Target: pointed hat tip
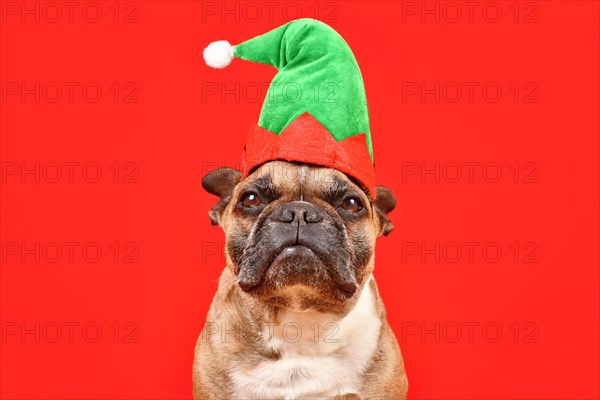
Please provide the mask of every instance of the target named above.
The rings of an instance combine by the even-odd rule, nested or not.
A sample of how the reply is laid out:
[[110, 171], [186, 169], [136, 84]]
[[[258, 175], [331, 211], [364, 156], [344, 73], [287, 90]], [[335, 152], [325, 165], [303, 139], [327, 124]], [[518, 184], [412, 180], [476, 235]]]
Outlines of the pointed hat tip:
[[221, 69], [227, 67], [231, 62], [234, 56], [234, 47], [228, 41], [222, 40], [220, 41], [212, 42], [204, 49], [203, 54], [204, 59], [207, 65], [213, 68]]

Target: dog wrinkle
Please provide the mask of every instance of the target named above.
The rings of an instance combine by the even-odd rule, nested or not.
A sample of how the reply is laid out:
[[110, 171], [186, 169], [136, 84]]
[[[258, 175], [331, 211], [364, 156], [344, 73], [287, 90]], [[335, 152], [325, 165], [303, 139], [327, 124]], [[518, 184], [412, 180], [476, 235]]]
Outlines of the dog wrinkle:
[[304, 188], [306, 177], [306, 170], [307, 166], [306, 165], [302, 165], [299, 173], [300, 187], [300, 201], [304, 201]]

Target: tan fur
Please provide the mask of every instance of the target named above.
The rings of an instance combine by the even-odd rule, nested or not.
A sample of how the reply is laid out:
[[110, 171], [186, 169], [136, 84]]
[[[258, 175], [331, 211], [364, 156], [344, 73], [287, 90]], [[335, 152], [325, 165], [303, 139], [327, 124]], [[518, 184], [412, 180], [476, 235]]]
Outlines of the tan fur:
[[[222, 273], [217, 292], [208, 313], [205, 326], [196, 344], [193, 371], [193, 393], [196, 400], [235, 400], [232, 378], [233, 371], [251, 371], [257, 364], [266, 360], [276, 360], [282, 355], [270, 345], [261, 328], [269, 324], [276, 324], [282, 320], [286, 308], [266, 303], [242, 291], [238, 285], [234, 267], [226, 250], [227, 266]], [[399, 345], [386, 319], [386, 311], [374, 279], [368, 280], [374, 267], [374, 253], [367, 266], [357, 277], [359, 288], [354, 296], [343, 306], [330, 310], [301, 310], [299, 314], [284, 315], [300, 315], [306, 320], [298, 322], [309, 328], [313, 315], [315, 321], [324, 321], [320, 316], [327, 314], [333, 319], [341, 319], [352, 310], [363, 290], [371, 291], [375, 305], [376, 315], [381, 324], [375, 349], [361, 377], [357, 392], [331, 397], [340, 400], [400, 400], [406, 398], [408, 384]], [[349, 181], [341, 172], [324, 168], [311, 168], [308, 175], [302, 177], [303, 185], [299, 188], [301, 166], [283, 162], [271, 162], [262, 166], [234, 189], [231, 198], [236, 199], [243, 185], [268, 171], [285, 193], [291, 197], [299, 195], [310, 198], [311, 192], [316, 192], [326, 177], [334, 175]], [[382, 218], [377, 213], [370, 215], [369, 222], [352, 228], [367, 232], [374, 245], [375, 238], [384, 232]], [[234, 221], [233, 205], [236, 201], [230, 201], [217, 219], [227, 236], [234, 226], [244, 221]], [[327, 294], [314, 294], [317, 299]], [[223, 326], [228, 329], [224, 336]], [[243, 328], [236, 331], [235, 326]], [[342, 369], [338, 374], [345, 374]]]

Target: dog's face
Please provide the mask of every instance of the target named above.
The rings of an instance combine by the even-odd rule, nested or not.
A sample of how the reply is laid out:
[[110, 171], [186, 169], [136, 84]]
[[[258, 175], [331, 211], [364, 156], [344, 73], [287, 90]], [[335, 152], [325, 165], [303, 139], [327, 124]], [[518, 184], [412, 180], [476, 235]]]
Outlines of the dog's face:
[[342, 307], [359, 292], [373, 268], [375, 238], [380, 235], [389, 233], [393, 227], [386, 214], [396, 206], [392, 193], [384, 187], [378, 187], [375, 202], [371, 203], [364, 191], [350, 178], [337, 170], [305, 164], [274, 161], [262, 165], [241, 182], [239, 171], [223, 168], [207, 174], [203, 180], [203, 188], [221, 198], [209, 213], [212, 222], [221, 226], [226, 234], [226, 256], [228, 267], [237, 277], [240, 288], [249, 295], [269, 304], [302, 310], [313, 309], [330, 311]]

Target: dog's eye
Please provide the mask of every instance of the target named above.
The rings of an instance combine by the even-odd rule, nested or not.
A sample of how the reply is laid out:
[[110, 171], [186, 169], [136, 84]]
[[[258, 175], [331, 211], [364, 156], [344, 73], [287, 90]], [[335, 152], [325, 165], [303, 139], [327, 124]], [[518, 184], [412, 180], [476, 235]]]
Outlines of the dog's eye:
[[344, 200], [342, 204], [342, 208], [349, 211], [354, 212], [358, 212], [362, 210], [363, 206], [360, 200], [354, 197], [349, 197]]
[[262, 202], [260, 198], [256, 193], [250, 192], [249, 192], [242, 197], [241, 204], [245, 207], [256, 207], [262, 204]]

